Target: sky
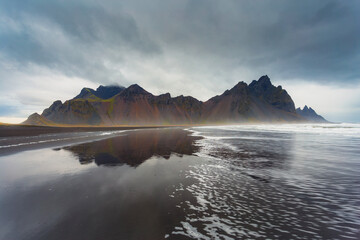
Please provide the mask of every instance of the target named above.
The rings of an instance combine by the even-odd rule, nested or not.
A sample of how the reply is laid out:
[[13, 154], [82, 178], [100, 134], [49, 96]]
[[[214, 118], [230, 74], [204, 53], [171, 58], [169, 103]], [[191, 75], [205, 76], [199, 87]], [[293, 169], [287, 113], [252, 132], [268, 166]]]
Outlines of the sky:
[[228, 0], [104, 0], [100, 1], [90, 0], [0, 0], [0, 122], [20, 122], [33, 112], [40, 113], [54, 101], [72, 99], [84, 87], [96, 88], [100, 85], [121, 85], [127, 87], [135, 82], [155, 95], [168, 92], [173, 96], [190, 95], [204, 101], [229, 89], [240, 81], [249, 83], [263, 75], [268, 75], [274, 85], [280, 85], [288, 91], [297, 107], [310, 106], [330, 121], [343, 122], [360, 122], [360, 0], [319, 1], [261, 0], [250, 1]]

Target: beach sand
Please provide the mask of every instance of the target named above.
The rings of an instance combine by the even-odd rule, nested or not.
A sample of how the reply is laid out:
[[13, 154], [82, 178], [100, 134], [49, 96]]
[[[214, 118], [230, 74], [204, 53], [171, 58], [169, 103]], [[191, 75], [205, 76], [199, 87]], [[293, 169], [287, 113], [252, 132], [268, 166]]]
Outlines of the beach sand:
[[145, 129], [165, 128], [162, 126], [130, 126], [108, 127], [55, 127], [39, 126], [17, 125], [8, 125], [4, 126], [0, 126], [0, 156], [7, 155], [23, 151], [47, 148], [61, 147], [104, 139], [121, 135], [126, 131]]
[[42, 126], [20, 125], [12, 125], [0, 125], [0, 137], [23, 136], [34, 136], [42, 134], [57, 133], [81, 132], [105, 131], [131, 130], [132, 129], [142, 129], [160, 127], [165, 127], [163, 126], [127, 126], [105, 127], [91, 127], [87, 126], [65, 127], [60, 127]]

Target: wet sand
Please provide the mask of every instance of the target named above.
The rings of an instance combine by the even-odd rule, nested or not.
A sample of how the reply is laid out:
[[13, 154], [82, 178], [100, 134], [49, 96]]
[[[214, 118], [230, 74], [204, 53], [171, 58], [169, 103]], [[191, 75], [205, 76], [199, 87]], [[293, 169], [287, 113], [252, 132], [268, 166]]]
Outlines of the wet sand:
[[[277, 126], [232, 126], [183, 129], [177, 128], [80, 132], [47, 133], [34, 136], [21, 136], [3, 137], [3, 141], [13, 140], [25, 144], [31, 142], [36, 144], [9, 147], [16, 154], [0, 155], [0, 239], [34, 240], [87, 239], [130, 239], [206, 239], [359, 239], [360, 186], [358, 179], [360, 172], [359, 158], [360, 128], [329, 128], [325, 126], [299, 126], [292, 125], [281, 128]], [[32, 151], [18, 151], [22, 147], [29, 147]], [[57, 146], [46, 147], [42, 144], [53, 144]]]
[[52, 147], [50, 148], [60, 147], [83, 143], [100, 140], [112, 137], [120, 136], [124, 134], [124, 132], [136, 130], [144, 130], [166, 128], [165, 126], [134, 126], [112, 127], [51, 127], [37, 126], [15, 125], [9, 125], [7, 126], [0, 126], [0, 156], [2, 156], [17, 153], [23, 151], [32, 150]]
[[[124, 135], [86, 143], [53, 149], [47, 148], [30, 151], [26, 151], [0, 158], [0, 225], [0, 239], [36, 240], [43, 239], [110, 239], [165, 239], [178, 223], [185, 220], [184, 210], [178, 207], [183, 200], [185, 196], [175, 198], [171, 196], [179, 184], [187, 185], [192, 183], [192, 179], [185, 179], [184, 173], [191, 162], [195, 164], [196, 158], [192, 155], [199, 150], [193, 143], [200, 137], [192, 137], [188, 132], [181, 129], [149, 129], [138, 131], [129, 131]], [[190, 195], [185, 198], [195, 201]], [[188, 239], [180, 236], [175, 239]]]
[[55, 127], [41, 126], [19, 125], [0, 125], [0, 137], [25, 136], [34, 136], [42, 134], [57, 133], [81, 132], [105, 131], [129, 130], [136, 129], [161, 128], [164, 126], [130, 126], [108, 127]]

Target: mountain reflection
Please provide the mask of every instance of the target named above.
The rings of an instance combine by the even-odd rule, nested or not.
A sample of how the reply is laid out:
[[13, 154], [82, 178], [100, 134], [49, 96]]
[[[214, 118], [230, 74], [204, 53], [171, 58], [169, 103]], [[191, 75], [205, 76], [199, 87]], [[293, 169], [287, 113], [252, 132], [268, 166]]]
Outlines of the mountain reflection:
[[110, 166], [126, 164], [134, 168], [153, 156], [159, 156], [168, 159], [172, 153], [180, 155], [192, 155], [198, 151], [198, 147], [193, 144], [200, 137], [189, 136], [190, 133], [181, 129], [155, 129], [153, 130], [145, 130], [129, 132], [125, 135], [107, 139], [63, 148], [64, 150], [71, 151], [79, 160], [80, 164], [86, 164], [94, 162], [99, 166], [102, 165], [106, 165]]

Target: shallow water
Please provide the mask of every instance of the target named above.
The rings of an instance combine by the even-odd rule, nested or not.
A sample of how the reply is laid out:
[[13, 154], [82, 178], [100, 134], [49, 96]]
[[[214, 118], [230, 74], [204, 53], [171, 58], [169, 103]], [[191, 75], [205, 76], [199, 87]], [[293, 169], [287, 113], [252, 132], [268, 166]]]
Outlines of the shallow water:
[[128, 131], [106, 136], [100, 135], [85, 142], [64, 146], [61, 141], [58, 146], [10, 154], [0, 157], [0, 239], [240, 239], [360, 239], [360, 125], [310, 125], [255, 125], [215, 127], [197, 127], [186, 130], [178, 129], [167, 129]]

